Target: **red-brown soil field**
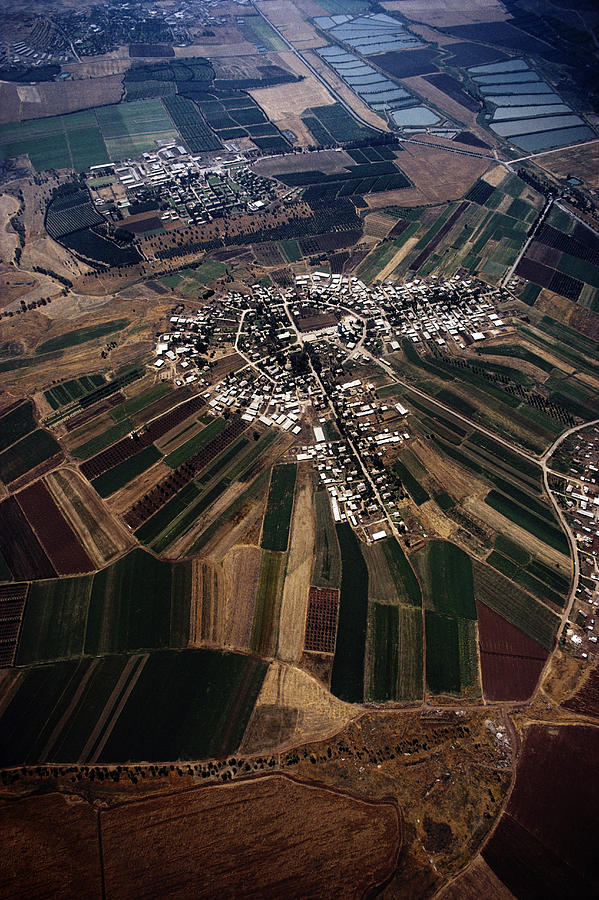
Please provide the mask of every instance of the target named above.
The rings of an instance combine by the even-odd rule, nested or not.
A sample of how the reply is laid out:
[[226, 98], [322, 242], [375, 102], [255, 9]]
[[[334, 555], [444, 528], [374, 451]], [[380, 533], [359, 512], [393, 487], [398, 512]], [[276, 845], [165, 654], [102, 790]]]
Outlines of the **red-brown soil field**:
[[479, 640], [483, 689], [485, 697], [490, 700], [524, 700], [530, 698], [533, 693], [548, 655], [543, 647], [481, 602], [476, 600], [479, 631]]
[[589, 674], [586, 680], [575, 694], [562, 704], [564, 708], [595, 718], [599, 718], [599, 664], [596, 664]]
[[483, 852], [484, 859], [506, 886], [520, 899], [597, 897], [599, 890], [599, 872], [596, 865], [597, 813], [599, 802], [599, 730], [593, 727], [531, 725], [527, 731], [514, 785], [506, 810]]
[[84, 802], [70, 802], [57, 793], [0, 804], [0, 842], [4, 859], [0, 868], [0, 896], [14, 900], [29, 898], [68, 898], [79, 897], [93, 900], [102, 897], [97, 815], [93, 807]]
[[16, 498], [29, 523], [33, 528], [59, 575], [82, 573], [93, 571], [95, 567], [71, 528], [62, 515], [52, 496], [42, 481], [39, 481], [20, 492]]

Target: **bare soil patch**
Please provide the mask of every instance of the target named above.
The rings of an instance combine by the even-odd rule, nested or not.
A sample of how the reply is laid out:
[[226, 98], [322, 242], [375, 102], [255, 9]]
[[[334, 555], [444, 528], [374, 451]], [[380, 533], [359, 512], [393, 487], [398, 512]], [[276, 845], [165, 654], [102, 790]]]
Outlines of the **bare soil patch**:
[[302, 669], [275, 661], [269, 668], [261, 691], [245, 733], [241, 748], [243, 752], [249, 753], [296, 745], [303, 741], [321, 739], [338, 732], [359, 712], [355, 707], [336, 698], [318, 681]]
[[469, 0], [467, 6], [461, 7], [457, 6], [453, 0], [411, 0], [387, 0], [381, 4], [388, 10], [399, 12], [409, 19], [436, 27], [448, 27], [506, 20], [508, 15], [503, 5], [497, 0]]

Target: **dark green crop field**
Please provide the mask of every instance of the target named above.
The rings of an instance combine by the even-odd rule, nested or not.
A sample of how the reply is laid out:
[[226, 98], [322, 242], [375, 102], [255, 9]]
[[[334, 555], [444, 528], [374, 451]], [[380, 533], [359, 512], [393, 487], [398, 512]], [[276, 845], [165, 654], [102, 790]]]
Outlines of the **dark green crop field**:
[[278, 465], [273, 468], [266, 511], [264, 517], [261, 547], [267, 550], [283, 551], [287, 549], [297, 470], [297, 465], [294, 463]]

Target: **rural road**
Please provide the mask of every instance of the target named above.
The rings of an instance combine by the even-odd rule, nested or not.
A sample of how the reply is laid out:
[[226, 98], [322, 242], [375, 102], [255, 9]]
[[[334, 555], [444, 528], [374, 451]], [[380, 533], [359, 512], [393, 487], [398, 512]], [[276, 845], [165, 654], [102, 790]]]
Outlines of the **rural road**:
[[575, 537], [560, 506], [554, 494], [549, 488], [548, 477], [551, 471], [548, 466], [547, 462], [559, 446], [572, 434], [584, 429], [599, 424], [599, 418], [569, 429], [557, 438], [541, 458], [540, 462], [542, 467], [544, 487], [551, 501], [558, 519], [568, 539], [573, 560], [573, 576], [569, 596], [563, 612], [559, 628], [555, 640], [559, 641], [564, 628], [570, 617], [572, 608], [576, 597], [580, 574], [580, 570], [578, 549]]
[[264, 14], [255, 3], [251, 3], [254, 9], [285, 44], [288, 48], [309, 70], [314, 76], [334, 97], [346, 110], [350, 115], [362, 125], [375, 131], [381, 134], [388, 134], [388, 132], [371, 124], [361, 117], [351, 107], [341, 96], [324, 78], [312, 65], [309, 61], [305, 59], [301, 52], [294, 47], [290, 42], [268, 18]]

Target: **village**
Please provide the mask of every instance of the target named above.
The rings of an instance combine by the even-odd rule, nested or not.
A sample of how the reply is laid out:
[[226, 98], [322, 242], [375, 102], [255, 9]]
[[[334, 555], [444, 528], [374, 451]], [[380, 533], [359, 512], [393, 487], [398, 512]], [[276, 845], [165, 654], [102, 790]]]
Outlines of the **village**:
[[554, 464], [565, 473], [556, 480], [555, 489], [576, 542], [579, 566], [579, 577], [574, 604], [571, 615], [574, 624], [566, 631], [567, 640], [583, 659], [598, 653], [599, 620], [599, 427], [593, 426], [575, 433], [566, 440]]
[[253, 212], [267, 207], [278, 195], [277, 184], [252, 172], [245, 163], [244, 156], [234, 148], [216, 153], [192, 154], [182, 145], [172, 141], [151, 152], [146, 152], [137, 160], [127, 160], [120, 165], [108, 164], [92, 166], [87, 181], [95, 208], [102, 214], [135, 233], [153, 232], [161, 228], [170, 229], [187, 225], [199, 225], [235, 212]]
[[408, 338], [417, 345], [454, 343], [460, 348], [498, 333], [504, 324], [492, 301], [500, 298], [499, 292], [477, 282], [455, 278], [445, 282], [416, 279], [406, 284], [385, 283], [371, 289], [358, 279], [315, 271], [311, 276], [297, 275], [295, 287], [284, 290], [253, 284], [252, 295], [230, 292], [193, 311], [170, 315], [168, 329], [157, 337], [153, 367], [162, 379], [199, 386], [213, 414], [228, 417], [236, 413], [246, 422], [279, 429], [293, 436], [295, 457], [300, 462], [311, 461], [328, 493], [334, 522], [349, 522], [368, 543], [409, 531], [424, 533], [414, 521], [407, 526], [399, 504], [402, 494], [386, 463], [410, 438], [407, 406], [378, 397], [376, 381], [393, 370], [385, 357], [400, 348], [399, 339]]

